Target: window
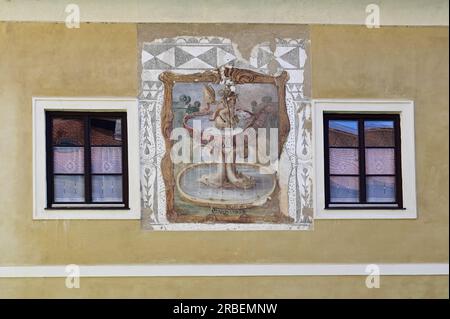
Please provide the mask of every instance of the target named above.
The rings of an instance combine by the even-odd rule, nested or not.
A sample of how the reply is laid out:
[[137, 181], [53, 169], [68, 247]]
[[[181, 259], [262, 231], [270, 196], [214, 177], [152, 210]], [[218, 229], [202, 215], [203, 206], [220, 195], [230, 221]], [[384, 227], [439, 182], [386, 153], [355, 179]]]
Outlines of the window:
[[96, 113], [58, 112], [46, 111], [47, 145], [47, 208], [87, 208], [91, 207], [112, 208], [128, 208], [128, 192], [126, 118], [126, 112], [104, 113]]
[[139, 160], [139, 126], [136, 99], [119, 99], [100, 98], [96, 99], [60, 98], [33, 98], [34, 148], [33, 157], [34, 165], [34, 207], [33, 218], [38, 219], [135, 219], [140, 218]]
[[324, 136], [325, 150], [324, 154], [325, 168], [325, 208], [384, 208], [388, 207], [397, 208], [402, 208], [401, 169], [400, 119], [398, 114], [387, 115], [381, 114], [347, 114], [325, 113], [324, 118]]
[[323, 219], [346, 218], [360, 219], [373, 218], [416, 218], [414, 147], [414, 132], [413, 103], [409, 101], [343, 100], [314, 100], [313, 128], [315, 173], [314, 188], [314, 204], [316, 218]]

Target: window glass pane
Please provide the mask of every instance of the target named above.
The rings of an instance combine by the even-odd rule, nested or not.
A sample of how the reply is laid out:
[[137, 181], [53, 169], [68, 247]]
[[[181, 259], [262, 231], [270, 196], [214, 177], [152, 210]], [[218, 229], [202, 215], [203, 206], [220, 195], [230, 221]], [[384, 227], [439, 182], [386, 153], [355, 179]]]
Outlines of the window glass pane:
[[329, 148], [330, 160], [330, 174], [358, 174], [359, 172], [358, 153], [358, 149], [340, 149]]
[[357, 177], [331, 176], [330, 179], [330, 201], [335, 203], [346, 202], [359, 202], [359, 178]]
[[92, 198], [93, 202], [122, 202], [122, 176], [113, 175], [105, 176], [96, 175], [92, 177]]
[[57, 118], [53, 118], [52, 123], [52, 141], [53, 145], [78, 146], [84, 145], [84, 123], [82, 119], [73, 119]]
[[357, 147], [359, 143], [358, 142], [358, 122], [353, 120], [329, 120], [329, 146]]
[[84, 202], [84, 176], [62, 175], [54, 176], [54, 194], [55, 202]]
[[366, 149], [366, 173], [374, 175], [387, 174], [395, 174], [395, 153], [394, 149]]
[[367, 178], [367, 202], [396, 202], [395, 177], [388, 177], [375, 176]]
[[365, 146], [395, 146], [394, 131], [394, 121], [388, 121], [370, 120], [364, 122], [365, 136]]
[[91, 147], [92, 165], [92, 173], [122, 173], [122, 147]]
[[91, 145], [122, 145], [121, 123], [121, 119], [113, 118], [91, 118]]
[[54, 169], [54, 173], [71, 174], [84, 174], [84, 147], [53, 147]]

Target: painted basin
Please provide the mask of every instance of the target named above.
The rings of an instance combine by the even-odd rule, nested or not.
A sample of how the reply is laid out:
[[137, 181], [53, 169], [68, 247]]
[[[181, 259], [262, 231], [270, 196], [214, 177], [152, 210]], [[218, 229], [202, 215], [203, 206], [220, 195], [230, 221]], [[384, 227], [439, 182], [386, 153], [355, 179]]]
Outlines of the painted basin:
[[217, 188], [205, 185], [199, 181], [200, 177], [207, 174], [216, 172], [218, 164], [204, 163], [199, 164], [193, 164], [184, 168], [178, 175], [176, 180], [177, 188], [182, 198], [197, 205], [203, 206], [223, 208], [238, 209], [247, 208], [264, 205], [270, 198], [276, 187], [276, 175], [264, 166], [256, 164], [236, 164], [237, 170], [245, 175], [253, 177], [255, 181], [255, 186], [249, 189], [242, 189], [235, 187]]

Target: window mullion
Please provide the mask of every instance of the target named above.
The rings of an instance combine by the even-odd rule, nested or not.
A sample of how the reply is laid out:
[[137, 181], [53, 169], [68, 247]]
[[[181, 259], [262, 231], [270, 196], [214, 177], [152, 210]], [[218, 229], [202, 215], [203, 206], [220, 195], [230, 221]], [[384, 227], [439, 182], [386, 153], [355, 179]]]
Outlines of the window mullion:
[[91, 182], [91, 159], [90, 136], [90, 118], [87, 114], [84, 118], [85, 127], [84, 142], [84, 147], [85, 153], [84, 162], [85, 184], [85, 202], [87, 203], [91, 203], [92, 201]]
[[366, 188], [366, 172], [365, 153], [365, 149], [364, 126], [364, 119], [360, 119], [358, 120], [359, 152], [359, 160], [360, 178], [359, 182], [360, 188], [360, 202], [362, 203], [366, 203], [367, 201]]

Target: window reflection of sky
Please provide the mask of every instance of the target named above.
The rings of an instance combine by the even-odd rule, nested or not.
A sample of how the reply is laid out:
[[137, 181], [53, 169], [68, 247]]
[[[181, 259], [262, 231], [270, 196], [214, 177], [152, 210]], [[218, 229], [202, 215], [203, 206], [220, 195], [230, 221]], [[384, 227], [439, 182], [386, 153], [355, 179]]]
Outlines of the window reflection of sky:
[[357, 135], [358, 133], [358, 123], [357, 121], [349, 120], [330, 120], [329, 123], [329, 128], [332, 129], [346, 132]]
[[393, 128], [394, 126], [394, 122], [392, 121], [379, 121], [372, 120], [368, 121], [365, 121], [364, 125], [366, 129], [369, 128]]

